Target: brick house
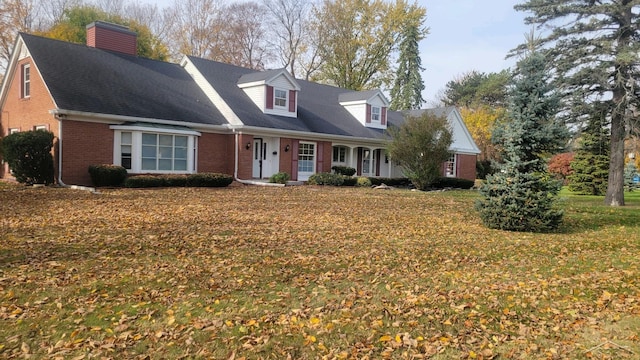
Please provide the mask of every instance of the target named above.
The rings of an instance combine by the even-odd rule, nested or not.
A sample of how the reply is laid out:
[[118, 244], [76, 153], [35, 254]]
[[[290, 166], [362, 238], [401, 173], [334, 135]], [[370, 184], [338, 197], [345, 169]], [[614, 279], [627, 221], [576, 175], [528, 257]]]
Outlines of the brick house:
[[[313, 173], [330, 171], [333, 165], [352, 166], [362, 176], [401, 177], [403, 171], [386, 157], [384, 151], [388, 138], [384, 129], [403, 123], [403, 113], [387, 110], [389, 102], [380, 90], [358, 92], [296, 79], [284, 69], [257, 71], [194, 57], [187, 56], [178, 64], [137, 57], [135, 53], [136, 34], [121, 26], [96, 21], [87, 27], [87, 45], [75, 44], [22, 33], [18, 36], [0, 94], [0, 135], [5, 136], [13, 132], [40, 129], [52, 131], [55, 137], [54, 154], [57, 181], [61, 184], [91, 185], [87, 169], [90, 165], [107, 163], [125, 166], [130, 174], [217, 172], [232, 174], [239, 181], [267, 178], [278, 172], [288, 172], [293, 180], [305, 180]], [[475, 179], [475, 159], [479, 153], [456, 108], [428, 109], [448, 118], [454, 132], [453, 155], [443, 166], [443, 175]], [[0, 168], [0, 177], [11, 176], [4, 163]]]

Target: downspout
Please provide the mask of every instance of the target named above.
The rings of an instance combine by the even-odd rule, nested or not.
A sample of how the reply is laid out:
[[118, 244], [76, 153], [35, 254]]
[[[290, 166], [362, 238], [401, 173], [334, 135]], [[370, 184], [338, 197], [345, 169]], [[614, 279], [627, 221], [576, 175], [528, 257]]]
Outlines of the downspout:
[[59, 186], [72, 189], [90, 191], [93, 193], [98, 193], [95, 188], [83, 186], [75, 185], [69, 185], [65, 184], [62, 180], [62, 168], [63, 170], [62, 163], [63, 156], [62, 149], [62, 119], [60, 114], [55, 114], [55, 119], [58, 120], [59, 127], [58, 128], [58, 175], [57, 182]]
[[281, 187], [286, 185], [284, 184], [266, 183], [248, 180], [243, 180], [238, 178], [239, 158], [239, 133], [234, 127], [232, 130], [235, 136], [235, 152], [234, 169], [234, 173], [233, 177], [235, 181], [247, 185], [251, 185], [270, 186]]

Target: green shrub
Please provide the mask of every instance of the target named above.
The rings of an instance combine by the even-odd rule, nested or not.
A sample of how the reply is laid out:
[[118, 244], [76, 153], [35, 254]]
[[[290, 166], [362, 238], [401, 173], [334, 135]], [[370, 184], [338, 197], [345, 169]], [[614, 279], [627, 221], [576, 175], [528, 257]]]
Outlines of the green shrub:
[[198, 173], [194, 174], [191, 174], [187, 176], [186, 186], [191, 187], [225, 187], [230, 185], [233, 181], [233, 177], [229, 175], [225, 174], [215, 173]]
[[358, 178], [357, 177], [347, 176], [343, 176], [344, 181], [342, 185], [343, 186], [356, 186]]
[[308, 180], [308, 184], [313, 185], [322, 185], [339, 186], [343, 185], [344, 181], [344, 177], [343, 175], [328, 173], [317, 173], [310, 176]]
[[348, 176], [352, 176], [356, 173], [356, 169], [351, 167], [343, 166], [337, 166], [337, 165], [330, 168], [336, 173], [334, 174], [338, 174]]
[[405, 178], [396, 178], [374, 177], [369, 177], [372, 186], [378, 186], [384, 184], [388, 186], [401, 187], [406, 187], [410, 185], [411, 185], [411, 181], [409, 179]]
[[175, 174], [169, 174], [160, 176], [163, 180], [164, 184], [163, 186], [174, 187], [185, 187], [187, 183], [187, 175]]
[[372, 185], [372, 183], [370, 179], [366, 177], [358, 177], [357, 179], [356, 186], [361, 187], [371, 187]]
[[127, 175], [127, 171], [124, 167], [116, 165], [104, 164], [98, 164], [89, 166], [88, 171], [90, 175], [92, 182], [96, 187], [109, 186], [120, 186], [125, 180]]
[[449, 177], [439, 177], [431, 186], [438, 189], [447, 188], [466, 189], [470, 189], [475, 185], [475, 181], [470, 180], [461, 178]]
[[290, 179], [290, 177], [288, 173], [284, 172], [279, 172], [275, 174], [274, 174], [269, 178], [269, 182], [271, 183], [286, 184]]
[[161, 176], [149, 175], [134, 175], [136, 176], [131, 176], [127, 178], [124, 182], [124, 186], [128, 188], [142, 188], [157, 187], [161, 187], [166, 186], [166, 182]]
[[52, 184], [54, 181], [54, 166], [53, 157], [51, 153], [54, 138], [53, 133], [43, 130], [29, 131], [11, 134], [5, 137], [2, 143], [4, 160], [8, 163], [13, 175], [18, 182], [30, 185], [35, 184]]

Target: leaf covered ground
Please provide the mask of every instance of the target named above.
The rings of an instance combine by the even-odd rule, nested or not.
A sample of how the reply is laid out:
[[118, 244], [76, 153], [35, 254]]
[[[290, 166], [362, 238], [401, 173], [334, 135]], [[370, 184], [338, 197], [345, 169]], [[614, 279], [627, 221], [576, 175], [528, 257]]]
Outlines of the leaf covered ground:
[[630, 198], [625, 208], [601, 207], [601, 198], [567, 197], [562, 204], [566, 210], [565, 224], [558, 234], [515, 233], [484, 229], [472, 207], [477, 194], [469, 191], [433, 193], [305, 186], [278, 188], [255, 187], [156, 189], [150, 190], [106, 189], [97, 194], [60, 188], [31, 188], [0, 183], [0, 358], [89, 359], [115, 358], [152, 359], [202, 358], [227, 359], [494, 359], [615, 359], [640, 358], [640, 197]]

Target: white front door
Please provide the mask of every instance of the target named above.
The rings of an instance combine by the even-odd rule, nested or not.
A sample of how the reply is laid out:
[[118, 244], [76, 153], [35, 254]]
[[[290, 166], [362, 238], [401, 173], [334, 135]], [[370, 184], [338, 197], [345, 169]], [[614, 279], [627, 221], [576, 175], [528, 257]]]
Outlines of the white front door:
[[263, 177], [263, 164], [266, 159], [267, 145], [261, 138], [255, 138], [253, 142], [253, 164], [252, 177], [259, 179]]

